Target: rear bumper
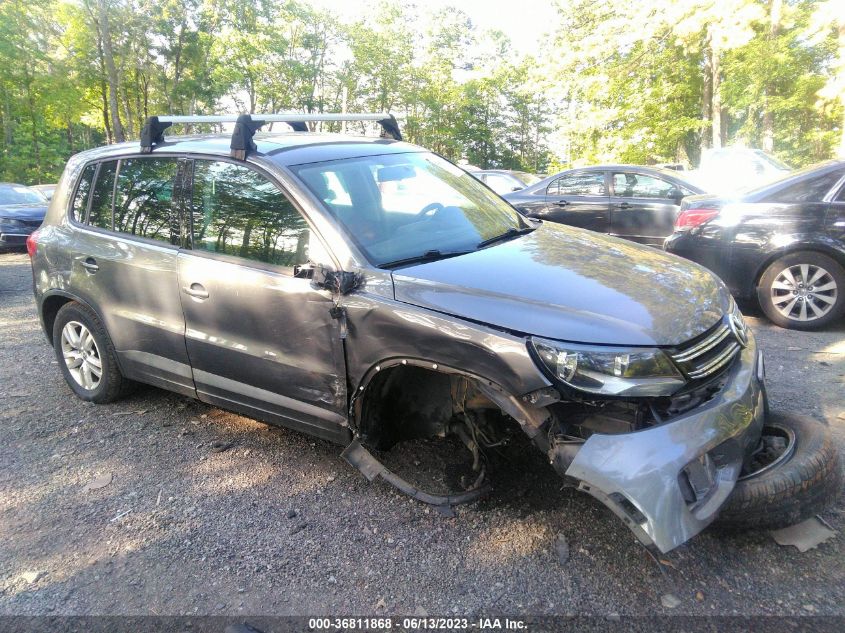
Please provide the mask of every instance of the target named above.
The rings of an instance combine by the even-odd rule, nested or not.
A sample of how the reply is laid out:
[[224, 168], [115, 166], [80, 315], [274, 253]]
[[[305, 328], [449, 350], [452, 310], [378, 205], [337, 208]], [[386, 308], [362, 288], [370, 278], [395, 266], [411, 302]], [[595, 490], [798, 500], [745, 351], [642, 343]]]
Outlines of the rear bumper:
[[719, 509], [732, 491], [746, 456], [756, 445], [761, 433], [765, 415], [764, 371], [754, 338], [750, 335], [749, 343], [732, 369], [725, 387], [707, 403], [662, 425], [629, 434], [613, 435], [593, 434], [580, 448], [564, 474], [579, 481], [578, 487], [603, 502], [628, 525], [641, 541], [648, 546], [655, 545], [662, 553], [673, 549], [701, 531], [715, 519]]
[[0, 232], [0, 248], [24, 247], [26, 244], [26, 240], [30, 233], [21, 232], [18, 230], [14, 233]]

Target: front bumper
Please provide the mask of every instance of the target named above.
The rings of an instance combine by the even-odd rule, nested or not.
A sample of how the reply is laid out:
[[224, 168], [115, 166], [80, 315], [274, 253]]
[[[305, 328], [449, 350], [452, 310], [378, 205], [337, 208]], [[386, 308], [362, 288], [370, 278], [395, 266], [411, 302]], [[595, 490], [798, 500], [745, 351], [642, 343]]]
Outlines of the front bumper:
[[[748, 344], [730, 371], [725, 387], [706, 403], [661, 425], [632, 433], [615, 435], [593, 434], [580, 448], [564, 474], [579, 481], [578, 487], [603, 502], [626, 523], [644, 544], [666, 552], [685, 542], [712, 522], [735, 485], [745, 457], [756, 445], [761, 434], [766, 408], [762, 360], [754, 339], [750, 334]], [[694, 501], [689, 495], [693, 487], [695, 495]]]

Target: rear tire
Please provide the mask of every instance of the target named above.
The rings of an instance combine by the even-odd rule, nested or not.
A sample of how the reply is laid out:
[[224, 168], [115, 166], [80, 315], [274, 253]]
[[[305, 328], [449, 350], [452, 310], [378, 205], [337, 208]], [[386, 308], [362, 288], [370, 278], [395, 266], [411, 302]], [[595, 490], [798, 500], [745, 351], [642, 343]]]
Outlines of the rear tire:
[[53, 327], [53, 346], [59, 366], [68, 385], [77, 397], [85, 401], [101, 404], [115, 401], [128, 394], [136, 385], [122, 376], [116, 360], [114, 347], [99, 317], [91, 310], [82, 304], [71, 301], [60, 308], [56, 316]]
[[758, 299], [761, 307], [768, 318], [778, 326], [791, 329], [810, 330], [821, 328], [840, 318], [845, 312], [845, 270], [836, 260], [817, 252], [804, 251], [787, 254], [774, 262], [764, 271], [757, 288]]
[[795, 439], [794, 452], [787, 460], [739, 481], [720, 512], [715, 524], [730, 529], [754, 530], [759, 529], [774, 529], [795, 524], [820, 512], [836, 501], [842, 489], [843, 474], [837, 449], [826, 426], [812, 419], [792, 413], [774, 412], [767, 417], [766, 426], [793, 433]]

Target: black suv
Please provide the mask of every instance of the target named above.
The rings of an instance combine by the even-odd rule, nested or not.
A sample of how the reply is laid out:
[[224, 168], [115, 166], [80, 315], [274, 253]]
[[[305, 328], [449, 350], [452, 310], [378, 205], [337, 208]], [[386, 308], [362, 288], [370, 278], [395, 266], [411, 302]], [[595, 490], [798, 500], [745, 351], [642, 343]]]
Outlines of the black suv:
[[[147, 124], [140, 147], [126, 143], [78, 154], [68, 163], [43, 226], [29, 240], [39, 315], [68, 385], [82, 400], [112, 402], [138, 380], [345, 445], [343, 457], [371, 479], [380, 476], [421, 501], [446, 506], [475, 499], [486, 491], [486, 453], [520, 427], [567, 481], [611, 507], [645, 544], [666, 552], [699, 532], [720, 514], [736, 523], [787, 522], [816, 511], [838, 485], [836, 453], [824, 452], [808, 470], [802, 460], [817, 453], [824, 426], [795, 420], [767, 422], [763, 358], [725, 286], [706, 269], [651, 248], [573, 228], [526, 219], [477, 179], [440, 157], [402, 141], [394, 118], [372, 114], [388, 138], [359, 138], [299, 131], [252, 138], [264, 122], [293, 117], [242, 115], [231, 137], [163, 138], [163, 128], [174, 122], [234, 121], [234, 117], [153, 118]], [[406, 439], [456, 435], [471, 452], [478, 477], [469, 488], [444, 496], [421, 492], [386, 469], [366, 447], [385, 449]], [[755, 458], [770, 434], [798, 437], [775, 469]], [[773, 478], [789, 484], [787, 492], [770, 493]], [[341, 117], [304, 114], [292, 123]], [[786, 507], [772, 505], [786, 494], [793, 501]]]

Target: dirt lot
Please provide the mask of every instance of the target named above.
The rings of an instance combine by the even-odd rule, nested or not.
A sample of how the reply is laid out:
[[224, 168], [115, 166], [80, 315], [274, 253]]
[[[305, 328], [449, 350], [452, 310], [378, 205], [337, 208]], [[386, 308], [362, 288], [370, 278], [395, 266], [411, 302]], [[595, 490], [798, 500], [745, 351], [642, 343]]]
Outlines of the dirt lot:
[[[539, 454], [517, 453], [511, 466], [497, 473], [493, 496], [448, 518], [400, 495], [382, 483], [369, 484], [339, 457], [340, 448], [148, 387], [124, 401], [106, 406], [90, 406], [70, 396], [39, 326], [32, 295], [29, 263], [25, 254], [3, 254], [0, 263], [0, 614], [483, 614], [487, 613], [540, 614], [845, 614], [845, 500], [822, 516], [841, 534], [808, 553], [777, 545], [766, 532], [727, 536], [710, 530], [665, 557], [664, 572], [611, 513], [587, 496], [564, 489]], [[845, 443], [845, 375], [845, 323], [827, 332], [807, 334], [776, 329], [746, 307], [766, 356], [772, 408], [792, 408], [831, 424], [841, 448]], [[419, 462], [436, 478], [437, 447], [426, 446], [421, 457], [411, 452], [395, 458]], [[561, 564], [553, 546], [559, 534], [569, 542], [570, 560]], [[681, 601], [671, 610], [660, 599], [670, 592]], [[227, 451], [214, 453], [211, 444], [220, 440], [233, 443]], [[110, 484], [86, 492], [86, 483], [110, 478]]]

